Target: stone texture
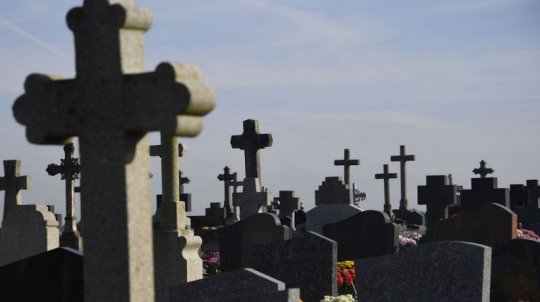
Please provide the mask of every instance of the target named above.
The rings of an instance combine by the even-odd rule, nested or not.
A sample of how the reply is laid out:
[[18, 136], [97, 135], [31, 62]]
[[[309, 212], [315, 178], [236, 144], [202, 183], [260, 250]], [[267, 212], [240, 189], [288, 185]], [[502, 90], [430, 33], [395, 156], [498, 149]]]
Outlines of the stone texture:
[[327, 224], [323, 226], [323, 235], [337, 242], [338, 246], [338, 261], [352, 260], [362, 258], [380, 256], [397, 252], [399, 249], [399, 229], [397, 225], [393, 224], [388, 216], [383, 212], [368, 210], [335, 223]]
[[260, 302], [298, 302], [300, 298], [300, 289], [287, 289], [286, 290], [267, 293], [263, 293], [253, 294], [248, 295], [236, 296], [228, 298], [220, 299], [219, 302], [251, 302], [255, 301]]
[[352, 201], [349, 188], [343, 183], [339, 177], [326, 177], [323, 182], [315, 193], [315, 206], [323, 205], [346, 204], [352, 204]]
[[31, 185], [31, 176], [20, 176], [21, 162], [18, 160], [3, 160], [4, 170], [4, 177], [0, 177], [0, 190], [5, 191], [4, 204], [3, 219], [5, 219], [8, 213], [18, 205], [22, 205], [22, 199], [19, 191], [29, 189]]
[[477, 210], [485, 203], [497, 203], [509, 208], [510, 206], [509, 190], [505, 188], [498, 188], [497, 182], [497, 178], [489, 177], [483, 178], [475, 178], [471, 179], [471, 189], [465, 190], [461, 190], [461, 194], [460, 197], [462, 210], [467, 211], [472, 211]]
[[10, 264], [5, 266], [0, 267], [0, 301], [83, 301], [83, 259], [82, 254], [72, 249], [66, 248], [58, 248]]
[[230, 141], [232, 148], [244, 150], [245, 159], [245, 178], [256, 178], [261, 179], [260, 164], [260, 157], [259, 150], [272, 146], [273, 139], [271, 134], [260, 134], [258, 121], [249, 119], [243, 122], [243, 133], [240, 135], [236, 135], [232, 136]]
[[152, 72], [144, 72], [144, 32], [150, 28], [152, 17], [148, 10], [135, 6], [131, 0], [85, 0], [83, 6], [71, 10], [67, 16], [68, 27], [74, 32], [76, 65], [76, 78], [68, 79], [36, 74], [30, 75], [25, 82], [25, 94], [16, 100], [13, 109], [16, 120], [26, 126], [27, 139], [34, 144], [62, 144], [76, 135], [80, 142], [82, 202], [81, 212], [84, 219], [85, 252], [84, 271], [85, 302], [108, 301], [122, 302], [153, 301], [154, 295], [151, 216], [149, 199], [147, 131], [163, 131], [180, 136], [195, 136], [202, 131], [202, 117], [214, 108], [215, 100], [213, 92], [202, 83], [200, 72], [193, 66], [177, 63], [162, 63]]
[[488, 302], [490, 295], [491, 248], [477, 244], [461, 242], [430, 242], [397, 254], [357, 260], [354, 265], [357, 273], [356, 285], [359, 301], [401, 301], [405, 302], [460, 301]]
[[457, 203], [457, 187], [454, 185], [449, 185], [448, 178], [446, 175], [431, 175], [426, 177], [426, 186], [418, 186], [418, 205], [427, 205], [427, 231], [424, 237], [427, 240], [432, 240], [434, 224], [439, 220], [448, 218], [448, 207]]
[[492, 262], [491, 301], [494, 302], [519, 301], [540, 301], [540, 242], [531, 240], [521, 239], [515, 239], [495, 246], [493, 247]]
[[306, 302], [317, 302], [321, 300], [324, 295], [333, 295], [337, 294], [336, 272], [337, 252], [337, 244], [333, 240], [312, 232], [303, 232], [300, 236], [286, 241], [262, 245], [256, 245], [253, 252], [256, 260], [253, 266], [257, 270], [282, 281], [289, 287], [300, 288], [302, 300]]
[[19, 205], [13, 209], [2, 223], [2, 228], [0, 231], [0, 265], [4, 265], [16, 261], [54, 249], [59, 247], [59, 239], [60, 235], [58, 222], [54, 213], [48, 209], [46, 205]]
[[169, 290], [169, 302], [209, 302], [220, 301], [240, 296], [246, 296], [251, 294], [256, 295], [267, 293], [273, 293], [285, 290], [285, 284], [281, 281], [275, 279], [262, 273], [250, 268], [245, 268], [195, 281], [172, 287]]
[[361, 208], [348, 204], [338, 204], [334, 205], [321, 205], [313, 208], [306, 213], [306, 229], [317, 233], [322, 234], [324, 225], [341, 221], [362, 212]]
[[256, 244], [266, 244], [280, 242], [291, 238], [291, 232], [290, 227], [282, 226], [278, 217], [274, 214], [262, 213], [251, 216], [247, 219], [231, 225], [219, 229], [220, 258], [222, 271], [226, 272], [241, 268], [252, 267], [255, 260], [253, 256], [253, 249]]
[[266, 207], [270, 205], [272, 199], [271, 194], [261, 189], [260, 179], [256, 178], [246, 178], [243, 182], [243, 192], [239, 193], [233, 193], [233, 205], [239, 208], [241, 220], [258, 213], [262, 213]]
[[434, 240], [455, 240], [473, 242], [492, 246], [517, 238], [517, 215], [510, 210], [498, 204], [486, 203], [477, 211], [468, 211], [441, 221], [437, 221], [434, 226], [433, 237]]

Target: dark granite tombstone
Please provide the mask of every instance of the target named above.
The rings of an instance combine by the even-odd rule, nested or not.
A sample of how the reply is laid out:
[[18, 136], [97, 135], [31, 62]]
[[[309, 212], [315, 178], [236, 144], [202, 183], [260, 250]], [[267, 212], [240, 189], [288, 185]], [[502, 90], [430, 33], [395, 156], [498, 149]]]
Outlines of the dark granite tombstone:
[[291, 217], [291, 216], [295, 210], [299, 210], [301, 205], [301, 203], [300, 198], [296, 197], [294, 191], [280, 191], [279, 194], [279, 203], [280, 201], [279, 210], [279, 216], [282, 217]]
[[306, 212], [302, 209], [299, 210], [294, 212], [294, 217], [295, 227], [299, 226], [306, 223]]
[[203, 302], [226, 301], [235, 301], [232, 297], [263, 294], [269, 294], [285, 290], [285, 285], [283, 282], [250, 268], [246, 268], [218, 275], [187, 283], [169, 288], [169, 302]]
[[13, 301], [40, 301], [44, 302], [75, 301], [83, 301], [83, 259], [82, 254], [75, 250], [67, 248], [58, 248], [0, 267], [0, 301], [10, 302]]
[[195, 229], [199, 229], [203, 227], [216, 227], [224, 225], [225, 221], [225, 208], [223, 208], [219, 202], [211, 202], [210, 207], [205, 209], [205, 216], [188, 216], [191, 220], [191, 227]]
[[261, 213], [250, 216], [246, 219], [231, 225], [223, 227], [218, 231], [220, 250], [221, 267], [223, 272], [231, 271], [239, 268], [252, 267], [255, 260], [253, 256], [253, 249], [255, 244], [266, 244], [280, 242], [291, 238], [291, 231], [289, 227], [281, 225], [279, 218], [275, 214]]
[[473, 242], [492, 246], [517, 238], [517, 215], [507, 208], [495, 203], [486, 203], [477, 211], [466, 211], [445, 220], [436, 221], [433, 230], [433, 240], [452, 240]]
[[3, 160], [4, 172], [4, 177], [0, 177], [0, 190], [5, 192], [4, 204], [3, 219], [4, 221], [8, 213], [17, 206], [22, 204], [21, 196], [19, 190], [26, 190], [30, 187], [31, 183], [31, 176], [20, 176], [21, 164], [20, 160]]
[[494, 246], [492, 250], [491, 289], [491, 297], [490, 301], [495, 302], [518, 301], [540, 301], [540, 242], [531, 240], [521, 239], [516, 239]]
[[289, 287], [300, 288], [302, 300], [306, 302], [318, 302], [322, 299], [324, 295], [335, 295], [337, 291], [336, 276], [337, 244], [332, 240], [313, 232], [303, 232], [300, 236], [286, 241], [262, 245], [256, 245], [253, 252], [256, 260], [253, 267], [259, 271], [282, 281]]
[[397, 254], [357, 260], [355, 266], [357, 279], [355, 283], [359, 301], [406, 302], [431, 302], [436, 301], [485, 302], [489, 301], [490, 289], [491, 249], [486, 246], [472, 243], [458, 242], [430, 242]]
[[399, 249], [399, 231], [398, 226], [392, 223], [390, 219], [384, 212], [367, 210], [344, 220], [334, 223], [323, 225], [323, 235], [337, 242], [338, 246], [338, 261], [352, 260], [362, 258], [380, 256], [397, 252]]
[[527, 193], [526, 188], [524, 185], [520, 184], [511, 184], [510, 187], [510, 191], [509, 195], [510, 201], [510, 205], [512, 209], [518, 208], [526, 208], [528, 200], [527, 199]]
[[508, 189], [502, 188], [498, 188], [497, 182], [497, 178], [491, 177], [486, 177], [486, 175], [495, 172], [490, 168], [485, 168], [485, 161], [480, 161], [480, 168], [473, 169], [473, 173], [480, 175], [480, 178], [471, 178], [471, 189], [461, 191], [460, 201], [462, 210], [467, 211], [472, 211], [477, 210], [481, 207], [483, 203], [497, 203], [509, 208], [510, 208], [510, 194]]
[[540, 186], [538, 186], [538, 180], [527, 180], [525, 185], [520, 184], [514, 185], [510, 185], [510, 201], [512, 209], [518, 216], [518, 223], [522, 224], [523, 228], [529, 229], [539, 233], [540, 229], [540, 209], [539, 205], [540, 191]]
[[427, 231], [425, 235], [426, 240], [431, 240], [434, 225], [436, 221], [448, 218], [448, 206], [456, 204], [457, 200], [457, 189], [455, 185], [449, 185], [447, 175], [432, 175], [430, 176], [426, 176], [426, 186], [418, 186], [418, 204], [423, 205], [427, 205]]

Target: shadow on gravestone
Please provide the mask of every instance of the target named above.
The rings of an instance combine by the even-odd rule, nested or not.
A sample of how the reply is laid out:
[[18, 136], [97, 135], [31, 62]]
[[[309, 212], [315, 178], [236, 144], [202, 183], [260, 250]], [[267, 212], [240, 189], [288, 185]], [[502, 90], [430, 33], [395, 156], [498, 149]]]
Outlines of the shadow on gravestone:
[[472, 242], [492, 246], [517, 238], [517, 215], [507, 208], [499, 204], [491, 203], [484, 203], [478, 211], [467, 211], [444, 220], [438, 221], [434, 224], [433, 240], [454, 240]]
[[11, 210], [2, 223], [2, 228], [0, 231], [0, 266], [45, 252], [59, 247], [59, 242], [60, 234], [58, 221], [54, 213], [45, 205], [18, 205]]
[[218, 275], [172, 287], [169, 290], [169, 302], [203, 302], [226, 301], [237, 301], [233, 299], [240, 296], [272, 294], [281, 291], [285, 290], [285, 285], [283, 282], [250, 268], [246, 268]]
[[540, 301], [540, 242], [532, 240], [522, 239], [516, 239], [495, 246], [493, 247], [492, 259], [491, 302], [520, 301]]
[[357, 279], [355, 283], [359, 301], [372, 301], [431, 302], [435, 301], [488, 302], [490, 293], [491, 248], [486, 246], [472, 243], [446, 241], [448, 242], [434, 242], [423, 244], [396, 254], [364, 259], [356, 260], [355, 267]]
[[218, 232], [220, 250], [221, 270], [225, 272], [247, 267], [252, 267], [254, 262], [253, 255], [253, 249], [255, 244], [266, 244], [280, 242], [291, 238], [291, 231], [289, 227], [281, 225], [279, 218], [275, 214], [261, 213], [250, 216], [246, 219], [225, 227], [221, 228]]
[[15, 262], [0, 268], [0, 301], [40, 301], [44, 302], [75, 301], [83, 301], [83, 278], [82, 274], [83, 258], [81, 253], [75, 250], [68, 248], [59, 248]]
[[301, 296], [304, 302], [318, 302], [326, 295], [337, 295], [336, 271], [337, 253], [337, 246], [336, 242], [319, 234], [312, 232], [302, 232], [301, 236], [285, 241], [271, 244], [261, 245], [256, 245], [254, 249], [254, 256], [256, 260], [253, 267], [258, 270], [270, 276], [283, 281], [289, 287], [301, 288]]
[[386, 255], [399, 251], [399, 230], [398, 226], [391, 222], [390, 218], [384, 212], [368, 210], [341, 221], [323, 226], [323, 235], [337, 242], [338, 246], [338, 261], [352, 260], [356, 259]]

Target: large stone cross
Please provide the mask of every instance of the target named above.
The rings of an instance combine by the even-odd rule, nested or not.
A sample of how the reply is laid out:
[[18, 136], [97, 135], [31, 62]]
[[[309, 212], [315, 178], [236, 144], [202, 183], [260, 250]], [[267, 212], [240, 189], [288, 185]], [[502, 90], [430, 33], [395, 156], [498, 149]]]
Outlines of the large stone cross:
[[398, 155], [391, 156], [391, 161], [396, 162], [400, 162], [400, 180], [401, 190], [400, 209], [399, 207], [400, 212], [403, 217], [401, 217], [402, 219], [405, 217], [405, 213], [408, 209], [408, 203], [406, 195], [406, 161], [415, 161], [415, 155], [407, 155], [405, 151], [405, 146], [400, 144], [400, 154]]
[[350, 150], [348, 149], [344, 149], [344, 159], [340, 160], [336, 160], [334, 161], [334, 165], [339, 166], [344, 166], [344, 181], [350, 190], [352, 190], [350, 180], [350, 167], [353, 166], [360, 165], [360, 161], [357, 159], [350, 159]]
[[418, 205], [427, 205], [427, 232], [426, 237], [430, 240], [433, 235], [433, 231], [436, 221], [448, 218], [448, 206], [453, 205], [457, 203], [457, 186], [449, 184], [448, 177], [445, 175], [431, 175], [426, 177], [426, 186], [418, 186]]
[[72, 9], [67, 16], [68, 27], [75, 33], [76, 77], [71, 79], [35, 74], [29, 76], [25, 83], [25, 94], [18, 98], [13, 107], [15, 119], [26, 127], [27, 140], [36, 144], [62, 144], [77, 135], [80, 142], [82, 201], [82, 213], [85, 223], [85, 248], [84, 275], [85, 301], [154, 301], [151, 215], [148, 178], [148, 146], [147, 131], [161, 131], [172, 135], [195, 136], [202, 130], [202, 117], [214, 108], [215, 100], [213, 92], [202, 83], [200, 72], [195, 67], [178, 63], [162, 63], [152, 72], [143, 72], [144, 32], [150, 28], [152, 17], [147, 9], [135, 6], [131, 0], [86, 0], [82, 7]]
[[60, 165], [53, 164], [49, 164], [46, 170], [49, 175], [53, 176], [60, 174], [65, 183], [66, 207], [66, 212], [64, 220], [65, 221], [60, 239], [60, 245], [78, 250], [82, 250], [81, 241], [81, 237], [79, 232], [77, 229], [77, 220], [75, 216], [75, 197], [74, 184], [75, 180], [79, 178], [80, 170], [80, 165], [77, 158], [73, 158], [74, 148], [73, 143], [69, 143], [63, 146], [64, 154], [64, 159], [62, 159]]
[[383, 167], [383, 173], [379, 174], [375, 174], [375, 179], [383, 179], [384, 183], [384, 212], [390, 217], [392, 217], [392, 208], [390, 200], [390, 191], [389, 180], [398, 177], [397, 173], [389, 173], [388, 164], [384, 164]]
[[478, 168], [473, 169], [473, 173], [479, 175], [480, 175], [481, 178], [487, 178], [485, 177], [489, 174], [491, 174], [495, 171], [494, 170], [490, 168], [486, 168], [486, 162], [483, 160], [481, 160], [480, 163], [480, 167]]
[[27, 190], [31, 185], [31, 176], [20, 176], [20, 170], [21, 162], [18, 160], [3, 160], [4, 170], [4, 177], [0, 177], [0, 190], [5, 191], [4, 205], [3, 218], [4, 222], [8, 213], [13, 210], [16, 206], [22, 204], [22, 200], [19, 191], [22, 190]]
[[272, 134], [259, 134], [259, 128], [258, 121], [249, 119], [243, 122], [243, 133], [240, 135], [235, 135], [231, 137], [231, 144], [232, 148], [244, 150], [245, 160], [245, 178], [257, 178], [261, 179], [259, 150], [272, 146]]
[[237, 173], [230, 173], [231, 169], [227, 166], [225, 166], [224, 169], [224, 173], [217, 176], [218, 180], [224, 182], [224, 198], [225, 218], [227, 219], [232, 216], [233, 212], [233, 210], [230, 198], [231, 198], [230, 187], [230, 182], [237, 179]]

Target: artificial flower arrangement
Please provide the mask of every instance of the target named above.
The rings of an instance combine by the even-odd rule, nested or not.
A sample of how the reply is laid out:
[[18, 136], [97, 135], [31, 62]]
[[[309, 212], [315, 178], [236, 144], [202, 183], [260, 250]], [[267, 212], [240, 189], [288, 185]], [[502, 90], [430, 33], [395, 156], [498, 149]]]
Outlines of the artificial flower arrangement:
[[335, 296], [324, 296], [324, 299], [320, 301], [322, 302], [355, 302], [357, 301], [354, 297], [353, 295], [349, 294], [345, 295]]
[[200, 257], [201, 257], [203, 261], [203, 265], [204, 275], [207, 276], [217, 275], [217, 274], [221, 273], [220, 258], [220, 252], [218, 251], [201, 251], [200, 253]]
[[416, 247], [417, 246], [419, 241], [422, 236], [419, 234], [415, 232], [409, 232], [411, 233], [407, 233], [399, 234], [399, 240], [400, 250], [404, 250], [412, 247]]
[[517, 238], [522, 239], [527, 239], [531, 240], [540, 241], [540, 236], [533, 231], [521, 228], [522, 229], [517, 229]]

